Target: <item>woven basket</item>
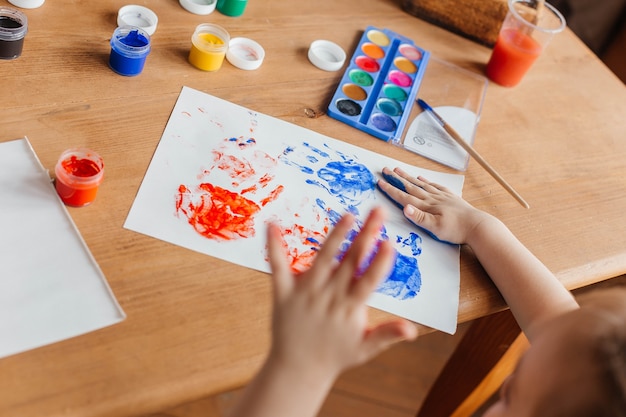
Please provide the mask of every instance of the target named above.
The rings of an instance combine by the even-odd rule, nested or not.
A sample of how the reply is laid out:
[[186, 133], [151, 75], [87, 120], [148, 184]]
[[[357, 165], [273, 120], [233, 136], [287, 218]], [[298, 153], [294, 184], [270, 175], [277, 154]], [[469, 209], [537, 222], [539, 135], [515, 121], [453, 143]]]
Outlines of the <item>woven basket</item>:
[[404, 0], [403, 9], [408, 13], [486, 46], [493, 47], [496, 41], [502, 23], [508, 10], [507, 0]]

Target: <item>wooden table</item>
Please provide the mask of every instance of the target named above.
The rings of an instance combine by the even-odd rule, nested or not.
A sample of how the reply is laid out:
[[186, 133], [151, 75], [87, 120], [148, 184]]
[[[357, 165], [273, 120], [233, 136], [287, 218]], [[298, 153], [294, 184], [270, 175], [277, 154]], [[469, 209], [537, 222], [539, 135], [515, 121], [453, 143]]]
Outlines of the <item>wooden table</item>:
[[[30, 23], [23, 54], [18, 60], [0, 62], [0, 142], [27, 136], [45, 167], [52, 169], [62, 150], [82, 144], [100, 152], [106, 162], [106, 179], [93, 206], [69, 211], [128, 317], [120, 324], [65, 341], [0, 360], [0, 416], [129, 416], [153, 412], [244, 384], [260, 364], [269, 346], [269, 280], [264, 274], [197, 253], [121, 228], [182, 86], [188, 86], [261, 112], [421, 167], [451, 172], [445, 167], [374, 138], [323, 115], [342, 73], [317, 70], [307, 59], [307, 48], [314, 39], [331, 39], [351, 54], [365, 26], [387, 27], [410, 38], [436, 56], [481, 74], [490, 50], [404, 13], [398, 3], [390, 0], [293, 2], [275, 0], [251, 1], [243, 17], [229, 18], [216, 12], [206, 17], [189, 14], [174, 0], [152, 0], [147, 4], [160, 18], [143, 74], [129, 79], [108, 69], [109, 41], [122, 0], [58, 0], [26, 12]], [[581, 287], [626, 273], [626, 140], [626, 88], [569, 30], [557, 36], [521, 85], [511, 90], [490, 84], [474, 146], [528, 201], [532, 208], [526, 211], [474, 161], [467, 169], [464, 195], [471, 203], [500, 217], [569, 289]], [[234, 36], [252, 37], [266, 48], [266, 60], [258, 71], [244, 72], [226, 63], [218, 73], [203, 73], [186, 62], [194, 26], [205, 21], [220, 24]], [[466, 322], [505, 309], [503, 301], [469, 250], [462, 250], [459, 322]], [[372, 311], [375, 322], [389, 316], [384, 312]]]

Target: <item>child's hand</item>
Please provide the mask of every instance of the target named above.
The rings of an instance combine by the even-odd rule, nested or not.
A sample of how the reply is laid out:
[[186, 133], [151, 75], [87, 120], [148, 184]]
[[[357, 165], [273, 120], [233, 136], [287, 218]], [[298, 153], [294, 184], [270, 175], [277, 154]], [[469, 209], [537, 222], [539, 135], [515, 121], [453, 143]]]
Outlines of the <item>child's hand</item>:
[[399, 168], [392, 170], [385, 168], [382, 173], [385, 180], [378, 180], [379, 189], [383, 192], [398, 205], [403, 208], [404, 215], [416, 225], [423, 228], [433, 234], [439, 240], [457, 244], [466, 243], [472, 231], [489, 215], [473, 207], [460, 197], [453, 193], [445, 187], [432, 183], [422, 177], [414, 178]]
[[[400, 319], [388, 322], [374, 328], [368, 328], [366, 301], [381, 279], [387, 275], [394, 262], [391, 242], [377, 240], [385, 216], [381, 209], [375, 209], [371, 213], [359, 234], [340, 261], [336, 259], [346, 235], [351, 229], [354, 219], [349, 213], [341, 219], [326, 239], [311, 268], [295, 277], [291, 272], [282, 249], [279, 229], [271, 224], [268, 231], [269, 255], [273, 278], [274, 300], [272, 349], [268, 361], [274, 366], [294, 372], [303, 379], [316, 378], [313, 382], [334, 380], [343, 370], [364, 363], [395, 342], [416, 337], [416, 329], [410, 322]], [[359, 268], [377, 247], [377, 252], [366, 270]]]

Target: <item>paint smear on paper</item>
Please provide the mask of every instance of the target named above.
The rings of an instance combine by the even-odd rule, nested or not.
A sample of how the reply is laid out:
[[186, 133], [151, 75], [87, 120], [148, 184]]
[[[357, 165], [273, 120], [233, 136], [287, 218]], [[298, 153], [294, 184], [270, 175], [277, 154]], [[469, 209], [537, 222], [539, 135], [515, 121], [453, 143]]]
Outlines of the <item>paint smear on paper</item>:
[[[301, 173], [312, 176], [304, 182], [323, 189], [342, 206], [345, 211], [359, 216], [358, 205], [369, 198], [373, 198], [376, 187], [375, 175], [355, 158], [333, 150], [326, 143], [323, 150], [307, 143], [302, 143], [302, 148], [298, 151], [293, 147], [286, 148], [279, 160], [289, 166], [297, 168]], [[421, 253], [422, 238], [416, 233], [411, 232], [406, 236], [397, 236], [395, 241], [396, 255], [395, 265], [391, 274], [375, 291], [398, 299], [407, 299], [414, 298], [421, 289], [421, 274], [418, 263], [418, 258]], [[326, 201], [321, 199], [316, 199], [316, 205], [326, 212], [333, 227], [342, 215], [335, 210], [330, 209]], [[356, 220], [356, 227], [350, 234], [342, 249], [345, 252], [362, 227], [362, 221]], [[384, 240], [390, 239], [383, 230], [379, 239]]]
[[[176, 214], [183, 216], [198, 233], [209, 239], [226, 240], [251, 237], [255, 235], [255, 217], [264, 206], [276, 200], [284, 189], [283, 185], [275, 184], [271, 169], [277, 164], [277, 160], [264, 152], [255, 150], [256, 142], [253, 138], [227, 138], [211, 155], [212, 163], [209, 168], [203, 169], [198, 177], [200, 183], [195, 185], [180, 184], [176, 197]], [[224, 188], [211, 182], [211, 178], [221, 179], [225, 176], [229, 179], [231, 189]]]
[[[304, 142], [299, 146], [285, 148], [281, 155], [277, 158], [255, 150], [256, 140], [252, 138], [227, 138], [212, 154], [212, 164], [197, 177], [201, 182], [196, 185], [180, 184], [176, 198], [176, 213], [186, 219], [196, 232], [209, 239], [224, 240], [244, 239], [254, 237], [256, 233], [255, 217], [267, 205], [277, 200], [285, 187], [275, 183], [275, 170], [279, 160], [286, 165], [295, 168], [304, 175], [304, 183], [320, 188], [346, 211], [359, 216], [358, 206], [364, 201], [375, 196], [376, 182], [373, 173], [354, 157], [334, 150], [325, 143], [323, 149]], [[274, 219], [280, 226], [289, 263], [294, 272], [302, 272], [311, 266], [315, 256], [329, 232], [329, 226], [334, 226], [343, 214], [332, 209], [326, 200], [317, 198], [314, 205], [326, 215], [313, 227], [305, 227], [297, 222], [298, 213], [293, 213], [293, 218]], [[396, 236], [396, 261], [392, 274], [378, 287], [377, 292], [399, 299], [415, 298], [421, 287], [421, 275], [417, 259], [421, 253], [421, 237], [412, 232], [405, 236]], [[351, 231], [338, 256], [340, 259], [362, 227], [362, 221], [357, 220], [355, 228]], [[221, 178], [226, 175], [229, 179], [231, 189], [227, 189], [210, 182], [211, 177]], [[382, 230], [380, 240], [390, 239]]]
[[300, 273], [305, 271], [310, 268], [316, 255], [319, 250], [329, 231], [328, 224], [328, 219], [326, 219], [325, 224], [322, 230], [318, 231], [307, 228], [299, 224], [295, 224], [290, 226], [284, 226], [280, 220], [273, 220], [278, 223], [281, 231], [283, 249], [286, 254], [289, 265], [294, 273]]

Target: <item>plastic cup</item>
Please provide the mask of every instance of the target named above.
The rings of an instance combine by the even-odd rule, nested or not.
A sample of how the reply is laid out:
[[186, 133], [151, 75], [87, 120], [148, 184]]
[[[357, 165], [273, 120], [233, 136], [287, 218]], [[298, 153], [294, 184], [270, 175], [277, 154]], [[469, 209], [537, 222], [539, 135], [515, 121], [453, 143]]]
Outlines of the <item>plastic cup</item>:
[[491, 56], [486, 68], [486, 74], [489, 79], [503, 86], [510, 87], [515, 86], [520, 82], [555, 34], [560, 33], [565, 27], [566, 23], [562, 14], [550, 4], [544, 2], [544, 6], [539, 12], [536, 8], [537, 2], [533, 0], [508, 0], [509, 10], [504, 20]]
[[25, 38], [27, 31], [27, 18], [25, 14], [18, 10], [7, 7], [0, 7], [0, 59], [8, 60], [17, 58], [21, 55]]
[[103, 180], [104, 172], [104, 163], [102, 158], [95, 152], [85, 148], [74, 148], [66, 150], [62, 153], [55, 167], [55, 188], [62, 201], [68, 206], [81, 207], [89, 204], [95, 200], [99, 186]]
[[147, 31], [141, 28], [132, 26], [122, 26], [115, 29], [110, 41], [111, 49], [109, 61], [109, 65], [112, 70], [121, 75], [128, 76], [134, 76], [140, 74], [144, 68], [145, 62], [151, 48], [150, 36]]
[[191, 64], [197, 68], [206, 71], [216, 71], [220, 69], [224, 60], [228, 47], [230, 41], [230, 37], [227, 31], [218, 25], [205, 23], [198, 25], [192, 37], [192, 45], [188, 59]]

